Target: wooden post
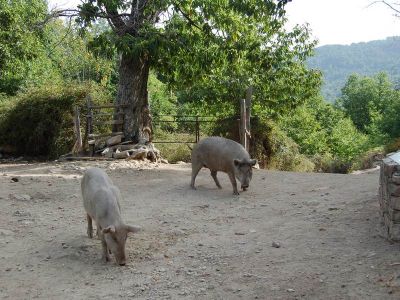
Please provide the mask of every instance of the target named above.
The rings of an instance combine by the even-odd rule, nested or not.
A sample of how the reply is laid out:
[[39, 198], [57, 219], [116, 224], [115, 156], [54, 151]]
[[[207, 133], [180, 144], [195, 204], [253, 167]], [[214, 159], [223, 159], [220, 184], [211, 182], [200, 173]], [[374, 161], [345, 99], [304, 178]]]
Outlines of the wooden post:
[[247, 137], [246, 130], [247, 132], [246, 125], [246, 119], [247, 121], [246, 113], [246, 103], [245, 99], [242, 99], [240, 103], [241, 116], [240, 121], [240, 141], [242, 145], [246, 150], [247, 148]]
[[246, 91], [246, 132], [245, 130], [246, 136], [246, 149], [249, 153], [249, 140], [251, 137], [251, 126], [250, 122], [251, 114], [251, 109], [252, 99], [253, 87], [250, 86]]
[[251, 109], [252, 99], [253, 87], [250, 86], [246, 91], [246, 127], [250, 134], [251, 125], [250, 127]]
[[93, 133], [93, 114], [91, 100], [90, 96], [88, 96], [87, 99], [87, 121], [88, 133], [91, 134]]
[[76, 139], [76, 141], [72, 152], [78, 154], [81, 152], [82, 148], [82, 139], [80, 125], [80, 112], [79, 107], [76, 106], [74, 110], [74, 128]]
[[199, 122], [199, 118], [196, 114], [196, 123], [195, 127], [196, 137], [196, 143], [198, 143], [200, 138], [200, 131]]
[[[93, 132], [93, 113], [91, 99], [89, 95], [87, 98], [87, 128], [88, 136], [90, 136]], [[95, 142], [93, 140], [89, 140], [88, 142], [91, 154], [91, 156], [95, 156], [94, 155]]]

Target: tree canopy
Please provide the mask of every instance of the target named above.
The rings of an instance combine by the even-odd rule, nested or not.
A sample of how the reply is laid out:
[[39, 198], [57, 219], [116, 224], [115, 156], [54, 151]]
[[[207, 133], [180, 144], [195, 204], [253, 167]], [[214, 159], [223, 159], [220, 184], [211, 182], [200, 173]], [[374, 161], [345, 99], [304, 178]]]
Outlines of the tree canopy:
[[47, 13], [47, 4], [44, 0], [22, 1], [14, 1], [0, 0], [0, 91], [9, 94], [15, 94], [22, 83], [26, 81], [36, 73], [46, 72], [46, 66], [49, 62], [46, 58], [45, 51], [43, 44], [44, 35], [42, 29], [37, 25], [43, 21]]
[[115, 48], [121, 55], [139, 58], [143, 63], [147, 62], [157, 71], [159, 79], [167, 84], [170, 88], [179, 92], [180, 101], [213, 104], [221, 104], [229, 102], [234, 111], [247, 87], [253, 85], [255, 93], [255, 107], [279, 112], [294, 108], [319, 91], [320, 73], [306, 68], [304, 62], [312, 53], [315, 43], [310, 38], [310, 33], [307, 27], [299, 26], [288, 32], [284, 26], [286, 22], [285, 7], [288, 1], [259, 0], [239, 1], [186, 0], [160, 1], [124, 1], [120, 0], [98, 1], [89, 0], [83, 3], [79, 8], [79, 23], [86, 27], [100, 19], [106, 19], [112, 28], [112, 32], [103, 32], [92, 45], [106, 53]]

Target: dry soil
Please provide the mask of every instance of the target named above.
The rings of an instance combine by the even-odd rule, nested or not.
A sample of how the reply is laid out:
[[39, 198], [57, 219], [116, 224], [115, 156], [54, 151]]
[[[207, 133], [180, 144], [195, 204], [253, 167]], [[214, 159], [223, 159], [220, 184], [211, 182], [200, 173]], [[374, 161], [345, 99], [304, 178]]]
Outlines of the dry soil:
[[[255, 170], [249, 190], [237, 196], [232, 196], [232, 189], [226, 174], [219, 174], [223, 190], [217, 188], [207, 170], [202, 170], [197, 179], [198, 190], [190, 190], [190, 164], [154, 165], [125, 161], [121, 162], [68, 162], [0, 164], [0, 299], [268, 299], [400, 299], [400, 244], [392, 244], [381, 236], [377, 197], [378, 171], [356, 175], [297, 173]], [[98, 238], [90, 239], [86, 236], [86, 222], [80, 192], [80, 179], [85, 169], [91, 166], [104, 168], [121, 191], [123, 198], [121, 204], [124, 221], [144, 227], [142, 232], [131, 236], [127, 241], [128, 265], [123, 267], [101, 261], [101, 246]]]

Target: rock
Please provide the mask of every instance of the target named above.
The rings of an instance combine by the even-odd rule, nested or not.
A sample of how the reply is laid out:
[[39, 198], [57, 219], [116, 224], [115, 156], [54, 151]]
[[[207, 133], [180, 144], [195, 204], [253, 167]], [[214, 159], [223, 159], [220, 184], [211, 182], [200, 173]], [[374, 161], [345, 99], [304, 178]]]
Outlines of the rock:
[[19, 182], [19, 178], [15, 177], [12, 177], [11, 180], [13, 182]]
[[161, 159], [160, 162], [164, 164], [169, 164], [168, 160], [164, 159]]
[[10, 236], [14, 235], [13, 231], [5, 229], [1, 229], [0, 227], [0, 236]]
[[272, 243], [272, 247], [276, 248], [280, 248], [281, 246], [282, 245], [278, 242], [274, 241]]
[[244, 235], [247, 233], [241, 232], [236, 232], [233, 234], [238, 235]]
[[295, 290], [290, 288], [286, 290], [289, 292], [295, 292]]
[[9, 197], [11, 200], [24, 201], [28, 201], [32, 199], [32, 197], [30, 195], [26, 194], [21, 194], [17, 195], [13, 194], [10, 194]]
[[30, 216], [32, 215], [28, 212], [18, 211], [18, 210], [14, 212], [13, 215], [14, 216], [23, 217]]

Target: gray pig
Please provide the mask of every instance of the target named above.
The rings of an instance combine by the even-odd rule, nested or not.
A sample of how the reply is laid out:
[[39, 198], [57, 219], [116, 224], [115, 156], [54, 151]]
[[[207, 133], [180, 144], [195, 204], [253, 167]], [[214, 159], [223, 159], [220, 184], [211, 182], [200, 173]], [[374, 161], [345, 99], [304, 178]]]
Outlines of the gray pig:
[[192, 168], [191, 187], [195, 190], [195, 180], [198, 173], [203, 166], [209, 169], [213, 178], [218, 188], [222, 188], [217, 177], [217, 171], [221, 171], [227, 173], [232, 184], [233, 188], [233, 195], [239, 195], [235, 177], [240, 181], [242, 190], [246, 190], [249, 186], [250, 181], [252, 177], [252, 167], [258, 162], [254, 159], [251, 159], [248, 153], [242, 145], [232, 140], [220, 137], [207, 137], [196, 144], [192, 151]]
[[87, 233], [90, 239], [93, 237], [92, 219], [96, 221], [98, 235], [101, 240], [103, 251], [103, 258], [106, 262], [110, 260], [109, 252], [113, 254], [118, 264], [122, 266], [126, 264], [125, 244], [128, 232], [134, 233], [139, 231], [141, 227], [125, 225], [121, 218], [119, 201], [121, 197], [119, 189], [113, 184], [111, 180], [105, 172], [98, 168], [91, 168], [86, 171], [81, 182], [81, 186], [83, 198], [83, 202], [87, 215]]

